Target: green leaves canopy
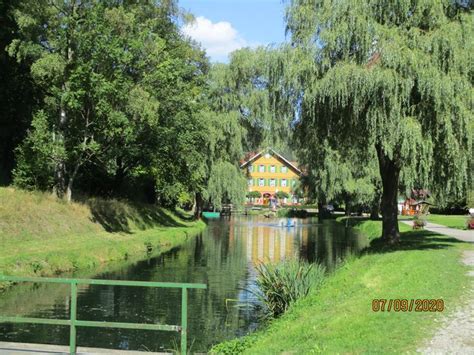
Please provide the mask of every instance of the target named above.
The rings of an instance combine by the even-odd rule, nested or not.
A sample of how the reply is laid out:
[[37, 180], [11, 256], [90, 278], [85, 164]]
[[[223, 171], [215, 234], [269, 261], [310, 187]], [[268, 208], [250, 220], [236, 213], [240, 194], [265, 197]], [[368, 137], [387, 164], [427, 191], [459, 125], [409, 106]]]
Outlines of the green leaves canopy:
[[[175, 2], [144, 2], [139, 5], [127, 2], [99, 1], [90, 0], [59, 3], [44, 1], [24, 1], [18, 5], [14, 15], [20, 29], [19, 36], [9, 45], [9, 52], [19, 60], [31, 60], [31, 72], [37, 84], [44, 92], [41, 121], [33, 125], [30, 135], [20, 150], [30, 153], [48, 151], [38, 146], [41, 141], [33, 138], [38, 127], [50, 132], [48, 144], [54, 144], [56, 157], [38, 159], [44, 168], [54, 159], [53, 170], [57, 171], [60, 164], [64, 166], [64, 178], [70, 185], [79, 171], [81, 187], [93, 185], [92, 193], [123, 193], [124, 180], [132, 187], [130, 193], [134, 194], [133, 185], [151, 184], [164, 203], [173, 203], [177, 197], [176, 191], [192, 192], [201, 177], [195, 163], [204, 160], [202, 149], [203, 136], [197, 113], [202, 107], [199, 102], [203, 94], [207, 64], [204, 53], [182, 37], [176, 24]], [[42, 169], [29, 169], [36, 157], [20, 153], [17, 176], [31, 174]], [[36, 187], [49, 189], [56, 179], [41, 179], [44, 183]], [[19, 185], [31, 184], [39, 179], [16, 179]]]
[[402, 180], [407, 188], [417, 184], [437, 190], [440, 196], [463, 193], [467, 178], [467, 163], [472, 144], [472, 133], [468, 128], [473, 117], [472, 104], [474, 67], [472, 59], [474, 26], [472, 10], [467, 3], [451, 1], [364, 1], [296, 1], [291, 1], [287, 12], [288, 28], [296, 50], [291, 56], [311, 58], [298, 64], [301, 83], [299, 90], [304, 93], [301, 105], [303, 120], [311, 120], [314, 126], [323, 127], [320, 135], [332, 140], [331, 144], [367, 148], [378, 144], [385, 155], [396, 162], [402, 169]]
[[471, 2], [442, 0], [424, 1], [409, 0], [395, 1], [371, 1], [291, 0], [289, 4], [286, 17], [292, 43], [280, 61], [282, 67], [291, 67], [280, 71], [285, 84], [282, 97], [284, 101], [298, 102], [295, 125], [300, 125], [317, 142], [312, 147], [304, 148], [318, 155], [317, 150], [326, 145], [344, 155], [354, 149], [369, 157], [371, 150], [376, 149], [383, 188], [382, 210], [384, 221], [384, 236], [395, 241], [398, 236], [396, 200], [400, 177], [402, 185], [408, 189], [414, 186], [422, 186], [436, 192], [439, 200], [448, 195], [462, 195], [466, 189], [468, 178], [468, 160], [471, 156], [472, 134], [469, 128], [473, 118], [472, 106], [474, 67], [471, 55], [474, 45], [473, 11]]

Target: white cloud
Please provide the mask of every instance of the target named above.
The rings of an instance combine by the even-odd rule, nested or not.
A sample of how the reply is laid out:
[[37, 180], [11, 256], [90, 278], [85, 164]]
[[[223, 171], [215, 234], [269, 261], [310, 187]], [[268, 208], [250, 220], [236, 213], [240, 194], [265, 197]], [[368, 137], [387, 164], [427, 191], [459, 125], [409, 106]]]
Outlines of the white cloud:
[[229, 53], [243, 47], [248, 46], [248, 43], [239, 34], [237, 30], [233, 27], [231, 23], [224, 21], [214, 23], [205, 17], [199, 16], [191, 23], [184, 26], [183, 31], [184, 34], [201, 43], [212, 60], [219, 61], [225, 61], [227, 58]]

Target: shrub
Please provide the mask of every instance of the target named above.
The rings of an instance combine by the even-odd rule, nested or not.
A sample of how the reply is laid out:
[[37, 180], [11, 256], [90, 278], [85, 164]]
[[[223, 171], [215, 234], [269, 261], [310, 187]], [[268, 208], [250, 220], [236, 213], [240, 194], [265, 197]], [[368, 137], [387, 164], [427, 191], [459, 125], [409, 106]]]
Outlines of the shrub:
[[425, 227], [427, 223], [426, 221], [426, 217], [422, 216], [415, 216], [413, 222], [413, 229], [421, 229]]
[[248, 198], [261, 198], [262, 194], [258, 191], [250, 191], [252, 192], [248, 192], [247, 195]]
[[216, 345], [210, 350], [210, 354], [239, 354], [244, 352], [248, 348], [256, 341], [256, 337], [252, 334], [251, 334], [244, 337], [230, 340]]
[[294, 209], [282, 208], [277, 211], [277, 217], [299, 218], [307, 218], [309, 215], [307, 211], [303, 209]]
[[260, 290], [259, 296], [264, 304], [267, 311], [266, 313], [267, 317], [272, 318], [278, 317], [282, 314], [297, 300], [307, 295], [312, 290], [320, 287], [325, 277], [325, 270], [324, 266], [317, 264], [311, 264], [305, 261], [294, 260], [290, 260], [275, 264], [261, 264], [257, 266], [257, 284]]

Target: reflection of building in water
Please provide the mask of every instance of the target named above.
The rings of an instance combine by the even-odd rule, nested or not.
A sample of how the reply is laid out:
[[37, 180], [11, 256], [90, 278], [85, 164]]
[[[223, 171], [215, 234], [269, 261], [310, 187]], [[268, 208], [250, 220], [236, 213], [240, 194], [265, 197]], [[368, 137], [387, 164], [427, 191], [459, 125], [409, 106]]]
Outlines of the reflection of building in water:
[[242, 231], [241, 235], [245, 242], [246, 248], [247, 259], [255, 263], [260, 262], [277, 261], [287, 259], [293, 257], [299, 257], [299, 244], [307, 242], [308, 236], [308, 232], [307, 228], [291, 228], [272, 226], [264, 226], [246, 227], [242, 226]]
[[272, 225], [257, 219], [244, 219], [232, 225], [230, 248], [237, 247], [245, 253], [248, 261], [255, 263], [268, 261], [275, 262], [290, 258], [297, 257], [312, 262], [323, 263], [328, 269], [333, 269], [336, 265], [338, 260], [343, 260], [349, 253], [356, 252], [364, 247], [366, 243], [366, 238], [360, 237], [353, 231], [335, 223], [315, 224], [311, 225], [306, 221], [297, 220], [297, 227], [278, 227], [278, 220], [271, 220]]

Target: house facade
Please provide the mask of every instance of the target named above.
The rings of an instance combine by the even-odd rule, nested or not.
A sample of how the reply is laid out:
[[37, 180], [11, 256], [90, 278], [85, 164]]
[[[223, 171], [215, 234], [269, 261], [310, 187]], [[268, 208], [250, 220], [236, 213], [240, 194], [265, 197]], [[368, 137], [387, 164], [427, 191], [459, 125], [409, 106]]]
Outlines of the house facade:
[[247, 177], [247, 192], [256, 191], [260, 193], [261, 197], [247, 198], [248, 203], [263, 205], [268, 205], [272, 201], [277, 200], [277, 193], [280, 191], [286, 192], [290, 197], [286, 198], [280, 199], [280, 203], [291, 205], [299, 202], [295, 194], [295, 188], [301, 175], [301, 171], [295, 162], [291, 162], [281, 155], [275, 152], [272, 148], [252, 155], [247, 160], [242, 163], [240, 167], [244, 170]]

